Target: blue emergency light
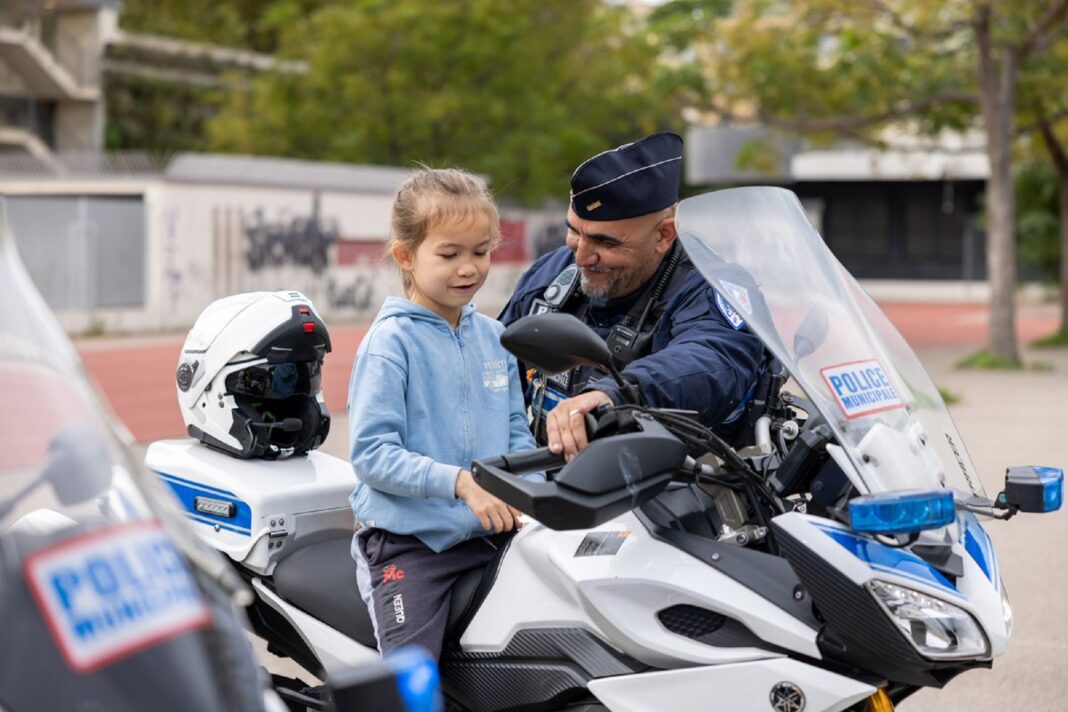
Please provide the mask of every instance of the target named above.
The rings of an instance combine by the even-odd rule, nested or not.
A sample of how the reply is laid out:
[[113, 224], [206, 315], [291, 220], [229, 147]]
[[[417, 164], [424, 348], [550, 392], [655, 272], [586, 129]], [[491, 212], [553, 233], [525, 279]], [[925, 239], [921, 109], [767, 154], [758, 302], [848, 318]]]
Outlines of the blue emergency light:
[[422, 648], [414, 646], [406, 646], [395, 651], [384, 658], [387, 665], [393, 670], [399, 692], [406, 712], [440, 712], [444, 706], [440, 688], [440, 677], [438, 668], [433, 658]]
[[1053, 467], [1024, 466], [1009, 468], [1006, 475], [1006, 488], [999, 496], [999, 505], [1013, 507], [1023, 512], [1038, 513], [1045, 513], [1059, 510], [1063, 503], [1063, 487], [1064, 475], [1062, 469]]
[[1059, 510], [1063, 503], [1063, 489], [1064, 475], [1062, 469], [1050, 467], [1035, 467], [1036, 472], [1043, 484], [1043, 512], [1050, 512]]
[[388, 653], [383, 659], [343, 668], [332, 673], [327, 682], [334, 705], [330, 709], [343, 710], [372, 710], [384, 712], [444, 712], [444, 701], [440, 687], [440, 677], [436, 662], [425, 649], [417, 646], [405, 646]]
[[955, 520], [955, 509], [953, 495], [948, 491], [911, 491], [866, 495], [852, 499], [849, 504], [851, 530], [856, 532], [878, 534], [906, 534], [946, 526]]

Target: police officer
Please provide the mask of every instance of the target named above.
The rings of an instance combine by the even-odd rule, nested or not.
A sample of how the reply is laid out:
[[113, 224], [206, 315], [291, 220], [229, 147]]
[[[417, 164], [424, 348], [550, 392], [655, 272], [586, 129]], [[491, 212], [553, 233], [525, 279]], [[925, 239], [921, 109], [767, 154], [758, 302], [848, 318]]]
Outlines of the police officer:
[[[592, 157], [577, 168], [572, 176], [566, 245], [539, 258], [523, 276], [500, 318], [506, 325], [526, 315], [555, 311], [573, 313], [607, 341], [623, 375], [648, 405], [696, 411], [701, 422], [729, 436], [754, 386], [764, 352], [760, 342], [745, 326], [744, 321], [692, 266], [676, 238], [675, 213], [681, 176], [682, 138], [672, 133], [658, 133]], [[532, 370], [526, 374], [536, 437], [569, 461], [587, 442], [584, 415], [600, 405], [627, 401], [612, 378], [587, 366], [553, 377]]]

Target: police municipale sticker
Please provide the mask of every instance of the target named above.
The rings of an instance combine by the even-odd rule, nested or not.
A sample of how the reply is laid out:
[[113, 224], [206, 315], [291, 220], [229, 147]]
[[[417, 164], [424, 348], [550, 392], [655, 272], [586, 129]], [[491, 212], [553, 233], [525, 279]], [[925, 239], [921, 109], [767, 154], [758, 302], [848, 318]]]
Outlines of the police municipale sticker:
[[23, 564], [26, 581], [65, 659], [72, 668], [80, 672], [87, 672], [210, 622], [210, 614], [181, 554], [156, 522], [140, 522], [92, 532], [33, 553]]
[[840, 408], [848, 419], [852, 419], [905, 406], [889, 376], [878, 360], [872, 359], [836, 365], [821, 369], [821, 374], [828, 385]]

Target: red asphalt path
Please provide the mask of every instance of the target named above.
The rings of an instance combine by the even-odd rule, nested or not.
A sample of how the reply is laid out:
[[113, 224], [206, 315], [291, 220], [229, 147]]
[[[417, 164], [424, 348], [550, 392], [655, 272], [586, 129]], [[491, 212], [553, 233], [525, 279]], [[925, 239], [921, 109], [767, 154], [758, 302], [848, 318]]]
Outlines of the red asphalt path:
[[[168, 337], [82, 340], [76, 344], [88, 370], [101, 387], [117, 414], [139, 442], [181, 436], [185, 431], [177, 406], [174, 376], [184, 336]], [[881, 304], [882, 308], [914, 348], [943, 347], [982, 347], [987, 339], [989, 327], [988, 307], [980, 304]], [[328, 408], [333, 412], [343, 412], [346, 406], [348, 378], [356, 350], [366, 331], [367, 324], [334, 326], [330, 330], [333, 350], [325, 361], [323, 385]], [[1025, 308], [1017, 311], [1017, 337], [1023, 343], [1054, 333], [1060, 324], [1056, 310]]]

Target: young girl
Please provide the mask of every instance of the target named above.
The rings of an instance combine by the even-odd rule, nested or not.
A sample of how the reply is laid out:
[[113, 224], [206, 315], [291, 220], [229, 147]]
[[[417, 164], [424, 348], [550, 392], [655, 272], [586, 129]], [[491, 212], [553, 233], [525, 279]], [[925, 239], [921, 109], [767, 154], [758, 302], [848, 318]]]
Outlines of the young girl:
[[501, 323], [477, 312], [470, 301], [485, 281], [490, 265], [490, 253], [499, 241], [499, 211], [482, 179], [462, 171], [424, 169], [405, 182], [399, 190], [392, 211], [389, 252], [401, 269], [406, 298], [388, 297], [358, 350], [349, 389], [350, 456], [359, 482], [350, 499], [359, 527], [352, 546], [360, 592], [371, 613], [380, 650], [384, 653], [404, 643], [417, 643], [440, 657], [452, 586], [464, 571], [486, 564], [517, 525], [519, 513], [480, 487], [468, 469], [473, 460], [536, 446], [528, 427], [515, 358], [500, 346]]

